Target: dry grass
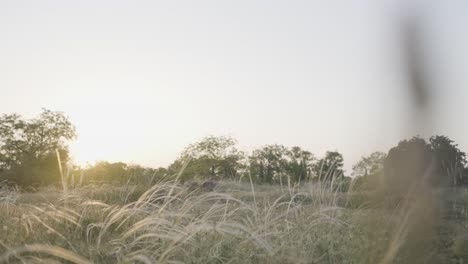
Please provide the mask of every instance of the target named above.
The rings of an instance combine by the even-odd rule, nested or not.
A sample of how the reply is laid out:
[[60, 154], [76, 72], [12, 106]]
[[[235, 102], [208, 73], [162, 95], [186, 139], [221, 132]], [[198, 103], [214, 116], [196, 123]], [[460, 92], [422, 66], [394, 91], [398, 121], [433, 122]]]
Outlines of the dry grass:
[[18, 193], [15, 189], [2, 188], [0, 195], [0, 263], [13, 262], [42, 263], [61, 262], [76, 263], [379, 263], [389, 244], [393, 217], [390, 209], [374, 207], [365, 202], [364, 194], [350, 194], [334, 192], [318, 185], [305, 185], [298, 188], [282, 188], [278, 186], [256, 185], [229, 182], [221, 183], [211, 192], [191, 188], [173, 181], [159, 183], [149, 188], [142, 186], [100, 186], [69, 189], [65, 195], [63, 190], [51, 188], [43, 189], [36, 193]]

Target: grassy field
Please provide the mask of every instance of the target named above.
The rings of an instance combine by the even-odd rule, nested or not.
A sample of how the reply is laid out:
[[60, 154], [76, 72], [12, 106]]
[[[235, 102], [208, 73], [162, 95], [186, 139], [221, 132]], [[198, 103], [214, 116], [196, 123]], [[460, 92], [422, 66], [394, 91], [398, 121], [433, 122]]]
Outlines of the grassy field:
[[[231, 182], [218, 182], [213, 190], [207, 190], [193, 182], [183, 184], [169, 181], [150, 186], [144, 184], [138, 185], [114, 186], [109, 185], [70, 188], [65, 192], [57, 187], [44, 188], [34, 193], [21, 193], [13, 189], [4, 187], [0, 191], [0, 263], [219, 263], [381, 263], [388, 252], [402, 218], [398, 209], [401, 205], [376, 196], [373, 192], [336, 192], [318, 184], [307, 184], [296, 188]], [[437, 225], [437, 233], [431, 244], [433, 254], [430, 258], [433, 263], [466, 263], [468, 254], [467, 239], [462, 234], [468, 234], [468, 191], [457, 189], [444, 197], [441, 221]], [[394, 262], [407, 263], [406, 252], [412, 249], [402, 245]]]

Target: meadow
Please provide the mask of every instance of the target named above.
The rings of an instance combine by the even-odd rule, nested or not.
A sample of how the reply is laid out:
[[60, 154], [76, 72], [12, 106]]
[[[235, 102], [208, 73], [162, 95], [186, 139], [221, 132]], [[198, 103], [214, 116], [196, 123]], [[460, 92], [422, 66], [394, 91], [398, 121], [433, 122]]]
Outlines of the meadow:
[[[401, 203], [395, 199], [367, 191], [350, 190], [345, 192], [335, 190], [325, 183], [308, 183], [282, 186], [231, 181], [220, 181], [211, 189], [193, 181], [182, 183], [176, 180], [162, 180], [153, 185], [143, 182], [138, 184], [61, 187], [44, 187], [34, 192], [21, 192], [11, 187], [3, 186], [0, 190], [0, 263], [385, 263], [384, 257], [392, 246], [396, 229], [404, 220]], [[444, 196], [441, 219], [437, 226], [437, 237], [431, 247], [434, 255], [430, 257], [433, 263], [464, 263], [468, 261], [467, 240], [459, 235], [468, 232], [468, 190], [458, 189]], [[412, 249], [401, 247], [395, 259], [395, 263], [407, 263], [406, 254]]]

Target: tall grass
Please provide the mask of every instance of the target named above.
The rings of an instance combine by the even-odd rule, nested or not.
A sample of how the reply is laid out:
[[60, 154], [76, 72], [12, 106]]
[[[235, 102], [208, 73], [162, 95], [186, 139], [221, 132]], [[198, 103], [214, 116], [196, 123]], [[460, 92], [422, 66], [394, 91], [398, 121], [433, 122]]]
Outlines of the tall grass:
[[282, 190], [280, 186], [264, 185], [255, 185], [251, 183], [229, 182], [219, 183], [213, 192], [207, 192], [202, 189], [194, 189], [180, 183], [176, 179], [159, 182], [152, 186], [136, 185], [114, 186], [108, 185], [89, 187], [68, 188], [66, 195], [58, 188], [48, 188], [33, 194], [23, 194], [14, 189], [2, 187], [0, 205], [0, 263], [23, 262], [113, 263], [380, 263], [391, 241], [391, 221], [397, 222], [392, 210], [367, 206], [356, 198], [357, 193], [343, 193], [325, 183], [305, 184], [298, 186], [288, 185], [288, 191]]

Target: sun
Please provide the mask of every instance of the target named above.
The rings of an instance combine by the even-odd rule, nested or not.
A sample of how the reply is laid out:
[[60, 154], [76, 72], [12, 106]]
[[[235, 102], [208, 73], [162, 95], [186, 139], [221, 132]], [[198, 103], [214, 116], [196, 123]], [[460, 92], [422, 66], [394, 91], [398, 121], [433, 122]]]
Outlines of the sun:
[[94, 165], [99, 159], [98, 155], [92, 146], [87, 146], [83, 144], [80, 144], [80, 142], [73, 142], [70, 146], [70, 154], [72, 163], [79, 166], [80, 167], [85, 167]]

